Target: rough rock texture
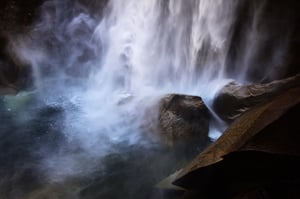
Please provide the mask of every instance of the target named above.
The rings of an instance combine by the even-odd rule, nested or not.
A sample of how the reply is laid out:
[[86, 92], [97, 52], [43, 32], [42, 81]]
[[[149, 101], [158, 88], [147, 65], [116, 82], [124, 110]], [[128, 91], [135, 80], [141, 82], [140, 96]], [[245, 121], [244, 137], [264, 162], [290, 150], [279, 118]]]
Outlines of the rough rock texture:
[[253, 108], [236, 120], [233, 123], [218, 140], [204, 151], [184, 168], [172, 176], [174, 185], [182, 187], [191, 191], [196, 191], [197, 197], [212, 198], [231, 198], [240, 195], [240, 198], [246, 198], [242, 195], [254, 190], [256, 194], [262, 193], [266, 192], [271, 198], [299, 198], [300, 173], [299, 169], [300, 163], [300, 139], [298, 119], [300, 114], [300, 87], [290, 89], [271, 100]]
[[196, 143], [200, 144], [207, 143], [209, 139], [208, 137], [210, 116], [208, 109], [200, 97], [194, 96], [183, 95], [175, 94], [169, 94], [162, 98], [161, 103], [160, 101], [159, 120], [160, 134], [162, 138], [167, 144], [172, 146], [183, 143]]
[[269, 83], [263, 84], [258, 84], [242, 85], [234, 81], [231, 82], [226, 85], [217, 93], [215, 98], [213, 102], [213, 107], [216, 113], [224, 120], [229, 122], [235, 119], [250, 108], [258, 104], [265, 102], [275, 96], [278, 95], [287, 89], [295, 87], [300, 86], [300, 74], [289, 78], [273, 81]]

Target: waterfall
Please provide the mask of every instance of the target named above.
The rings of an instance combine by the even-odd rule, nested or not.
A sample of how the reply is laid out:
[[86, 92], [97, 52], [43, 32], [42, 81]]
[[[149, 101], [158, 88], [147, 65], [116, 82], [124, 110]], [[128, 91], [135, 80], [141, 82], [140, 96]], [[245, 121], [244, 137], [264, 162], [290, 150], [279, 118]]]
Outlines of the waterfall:
[[165, 90], [165, 92], [201, 92], [199, 88], [204, 81], [208, 82], [216, 78], [224, 78], [224, 73], [225, 61], [228, 48], [227, 38], [230, 38], [230, 31], [234, 17], [234, 2], [229, 2], [225, 10], [222, 1], [219, 0], [212, 3], [208, 1], [197, 1], [193, 0], [185, 1], [136, 1], [135, 0], [122, 2], [116, 1], [109, 1], [104, 17], [95, 29], [94, 36], [99, 42], [99, 46], [104, 46], [101, 56], [102, 57], [100, 69], [92, 78], [94, 82], [93, 85], [97, 84], [110, 87], [109, 89], [122, 89], [143, 94], [147, 88], [157, 92], [157, 90]]
[[[153, 92], [161, 91], [168, 92], [176, 92], [200, 94], [202, 85], [216, 79], [225, 78], [226, 57], [228, 52], [236, 10], [237, 1], [231, 0], [225, 3], [221, 0], [212, 2], [205, 0], [200, 0], [177, 1], [173, 0], [165, 1], [156, 0], [150, 1], [140, 1], [130, 0], [122, 2], [112, 0], [106, 3], [104, 8], [98, 11], [101, 15], [95, 14], [80, 1], [46, 1], [42, 8], [42, 16], [28, 37], [13, 41], [18, 56], [31, 64], [35, 72], [36, 87], [49, 84], [49, 79], [59, 81], [59, 85], [66, 84], [66, 79], [83, 76], [88, 80], [88, 89], [108, 90], [105, 92], [120, 90], [127, 92], [144, 94], [145, 89], [149, 89]], [[88, 5], [92, 2], [84, 2]]]
[[[82, 93], [81, 102], [82, 116], [80, 125], [67, 130], [73, 138], [75, 132], [80, 129], [78, 135], [80, 141], [90, 151], [94, 151], [98, 147], [99, 137], [108, 136], [110, 141], [117, 142], [126, 140], [136, 144], [141, 142], [140, 126], [146, 115], [146, 108], [155, 103], [157, 98], [166, 93], [179, 93], [201, 95], [207, 102], [213, 97], [215, 90], [226, 82], [224, 71], [226, 56], [228, 49], [228, 44], [226, 40], [229, 36], [234, 17], [234, 3], [229, 3], [225, 10], [222, 1], [217, 1], [213, 4], [207, 1], [137, 1], [132, 0], [124, 2], [114, 1], [109, 1], [103, 12], [103, 16], [94, 29], [90, 37], [86, 39], [93, 48], [97, 58], [87, 79], [86, 88]], [[89, 126], [89, 135], [82, 135], [82, 126]], [[119, 101], [127, 101], [125, 106], [120, 106]], [[225, 13], [214, 14], [224, 9]], [[72, 112], [71, 118], [75, 119]]]
[[[45, 158], [42, 167], [54, 181], [64, 179], [69, 176], [78, 175], [79, 168], [83, 175], [94, 169], [94, 165], [85, 165], [83, 161], [92, 161], [96, 158], [103, 157], [112, 151], [111, 145], [122, 143], [130, 145], [152, 145], [144, 137], [141, 126], [148, 113], [146, 108], [153, 106], [162, 95], [169, 93], [181, 93], [201, 96], [208, 105], [218, 89], [233, 77], [247, 83], [247, 73], [252, 66], [246, 63], [250, 63], [258, 46], [256, 44], [259, 33], [255, 29], [260, 19], [255, 9], [251, 29], [242, 43], [246, 49], [239, 54], [234, 72], [229, 73], [228, 69], [232, 62], [230, 55], [238, 11], [240, 4], [238, 0], [106, 0], [49, 0], [44, 3], [40, 11], [40, 18], [35, 24], [28, 35], [22, 35], [11, 39], [11, 47], [13, 52], [19, 60], [31, 66], [33, 72], [36, 94], [46, 105], [63, 107], [65, 114], [62, 124], [63, 131], [67, 141], [65, 145], [61, 146], [58, 154], [44, 154]], [[276, 61], [280, 59], [281, 53], [277, 53]], [[82, 151], [78, 154], [73, 154], [74, 151]]]

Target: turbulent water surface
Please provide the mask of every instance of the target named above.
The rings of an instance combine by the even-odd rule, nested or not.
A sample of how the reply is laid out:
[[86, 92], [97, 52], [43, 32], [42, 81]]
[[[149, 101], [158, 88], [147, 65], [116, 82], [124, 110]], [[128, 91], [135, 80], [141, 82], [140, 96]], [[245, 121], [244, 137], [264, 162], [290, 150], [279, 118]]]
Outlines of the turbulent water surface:
[[[18, 60], [31, 66], [34, 78], [34, 88], [27, 92], [20, 93], [15, 97], [5, 96], [1, 102], [1, 117], [0, 192], [0, 197], [9, 199], [70, 198], [158, 198], [163, 197], [153, 186], [162, 179], [182, 166], [188, 157], [183, 157], [171, 149], [162, 147], [144, 128], [145, 118], [149, 117], [149, 108], [155, 105], [160, 97], [166, 93], [181, 93], [201, 96], [208, 105], [218, 88], [228, 81], [226, 72], [228, 53], [235, 23], [238, 4], [237, 0], [142, 0], [77, 1], [65, 0], [51, 0], [44, 3], [40, 11], [41, 15], [29, 34], [11, 38], [11, 52]], [[249, 31], [247, 37], [252, 45], [244, 52], [240, 63], [247, 62], [251, 57], [251, 53], [255, 48], [255, 31]], [[242, 64], [238, 71], [240, 81], [247, 81], [245, 74], [248, 69], [248, 64]], [[260, 14], [254, 14], [253, 28]]]

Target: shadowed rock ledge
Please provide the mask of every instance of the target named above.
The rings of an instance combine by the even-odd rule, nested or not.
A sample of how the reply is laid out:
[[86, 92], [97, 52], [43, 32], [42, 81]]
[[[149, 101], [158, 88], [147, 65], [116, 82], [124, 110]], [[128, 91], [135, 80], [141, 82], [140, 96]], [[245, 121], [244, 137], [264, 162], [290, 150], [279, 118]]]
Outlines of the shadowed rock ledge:
[[224, 86], [216, 95], [213, 103], [213, 107], [216, 113], [224, 120], [228, 122], [231, 122], [249, 109], [254, 106], [265, 102], [280, 94], [287, 89], [300, 86], [300, 74], [284, 79], [276, 80], [269, 83], [261, 84], [254, 84], [242, 85], [237, 82], [233, 81]]
[[[256, 195], [263, 194], [261, 198], [299, 198], [300, 193], [297, 188], [300, 184], [300, 149], [299, 145], [300, 139], [298, 120], [300, 113], [300, 86], [289, 89], [263, 103], [252, 108], [237, 119], [232, 124], [217, 141], [210, 146], [184, 168], [172, 176], [172, 180], [173, 184], [188, 190], [181, 198], [231, 198], [235, 197], [239, 198], [260, 198]], [[159, 185], [163, 187], [164, 183]], [[253, 197], [249, 196], [254, 193]]]

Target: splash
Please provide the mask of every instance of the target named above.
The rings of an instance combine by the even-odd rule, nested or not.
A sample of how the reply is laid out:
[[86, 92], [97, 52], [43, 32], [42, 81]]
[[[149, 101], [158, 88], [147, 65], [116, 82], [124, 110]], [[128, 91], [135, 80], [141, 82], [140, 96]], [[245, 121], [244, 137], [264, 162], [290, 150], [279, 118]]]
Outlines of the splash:
[[[147, 107], [153, 106], [162, 95], [168, 93], [178, 93], [199, 95], [209, 104], [217, 90], [228, 81], [228, 57], [239, 3], [235, 0], [186, 0], [182, 1], [174, 0], [131, 0], [89, 1], [53, 0], [45, 2], [41, 9], [41, 18], [36, 24], [29, 35], [23, 35], [11, 42], [13, 52], [21, 61], [29, 64], [33, 70], [36, 94], [46, 105], [63, 107], [65, 114], [62, 127], [68, 144], [60, 147], [59, 152], [52, 155], [48, 154], [43, 166], [46, 170], [51, 171], [51, 176], [55, 180], [78, 173], [78, 169], [86, 171], [92, 170], [88, 165], [85, 170], [80, 161], [92, 161], [96, 158], [103, 157], [113, 150], [112, 146], [125, 142], [129, 145], [144, 145], [151, 144], [145, 140], [141, 128], [144, 119], [147, 115]], [[249, 65], [241, 63], [239, 78], [243, 81], [247, 81], [246, 75]], [[245, 52], [245, 59], [238, 63], [249, 62], [251, 52], [255, 51], [255, 43], [250, 49]], [[256, 32], [252, 32], [248, 40], [256, 36]], [[79, 155], [73, 154], [80, 151]]]
[[[231, 22], [224, 24], [221, 16], [213, 15], [223, 6], [222, 1], [217, 1], [214, 5], [205, 0], [200, 2], [194, 1], [181, 2], [175, 1], [164, 2], [158, 1], [128, 1], [124, 2], [114, 1], [109, 1], [103, 18], [93, 33], [93, 38], [98, 46], [102, 47], [98, 68], [89, 77], [87, 90], [84, 95], [84, 108], [90, 122], [89, 126], [97, 126], [91, 129], [100, 129], [104, 123], [106, 127], [116, 126], [122, 131], [109, 129], [105, 134], [110, 134], [112, 139], [121, 139], [124, 133], [129, 137], [133, 136], [138, 130], [131, 129], [127, 126], [137, 126], [141, 121], [137, 120], [126, 124], [126, 118], [133, 118], [132, 114], [137, 118], [142, 118], [143, 110], [150, 102], [144, 101], [144, 106], [139, 103], [142, 99], [161, 95], [165, 93], [184, 93], [200, 95], [208, 99], [214, 94], [204, 89], [204, 85], [215, 79], [220, 83], [219, 79], [223, 77], [222, 71], [225, 63], [226, 46], [225, 41], [228, 36]], [[131, 96], [135, 99], [127, 103], [125, 107], [118, 106], [118, 102], [125, 96]], [[206, 60], [202, 60], [202, 64], [198, 64], [202, 51], [206, 51]], [[125, 126], [116, 125], [117, 121], [125, 122]], [[221, 28], [217, 28], [218, 24], [223, 24]], [[118, 132], [115, 137], [111, 132]], [[98, 123], [103, 120], [103, 124]]]

